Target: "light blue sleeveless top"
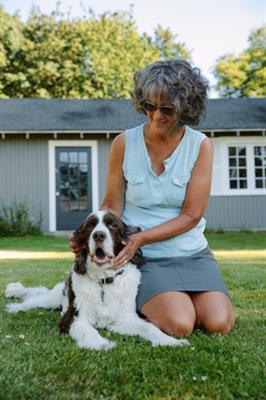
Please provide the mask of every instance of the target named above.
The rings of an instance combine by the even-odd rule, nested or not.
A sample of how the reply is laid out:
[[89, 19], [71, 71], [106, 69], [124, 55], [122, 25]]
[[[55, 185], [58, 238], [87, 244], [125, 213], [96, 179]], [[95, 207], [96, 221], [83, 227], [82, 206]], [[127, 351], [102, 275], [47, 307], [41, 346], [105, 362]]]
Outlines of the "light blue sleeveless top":
[[[153, 172], [151, 162], [144, 139], [144, 125], [125, 131], [126, 138], [125, 151], [123, 166], [123, 171], [126, 182], [125, 201], [125, 206], [122, 217], [123, 221], [129, 225], [138, 226], [143, 230], [151, 228], [173, 219], [179, 215], [184, 200], [187, 184], [190, 178], [193, 167], [197, 159], [201, 143], [206, 136], [202, 133], [194, 130], [186, 126], [184, 136], [170, 157], [164, 161], [165, 169], [162, 174], [158, 176]], [[203, 217], [196, 227], [184, 233], [163, 241], [157, 242], [143, 246], [142, 250], [144, 257], [154, 258], [188, 256], [193, 254], [203, 249], [208, 245], [204, 233], [206, 222]]]

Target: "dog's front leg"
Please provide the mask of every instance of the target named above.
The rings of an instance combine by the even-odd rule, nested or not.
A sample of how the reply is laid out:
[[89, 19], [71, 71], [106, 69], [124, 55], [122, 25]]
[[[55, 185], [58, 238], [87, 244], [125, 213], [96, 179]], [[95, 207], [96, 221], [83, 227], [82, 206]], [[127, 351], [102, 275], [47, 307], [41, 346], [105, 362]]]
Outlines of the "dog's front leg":
[[179, 340], [173, 337], [169, 336], [164, 333], [158, 328], [149, 322], [144, 321], [136, 315], [126, 317], [128, 318], [123, 321], [121, 320], [115, 323], [108, 327], [111, 330], [118, 333], [130, 335], [138, 335], [152, 342], [153, 346], [163, 345], [170, 346], [178, 346], [189, 345], [189, 342], [185, 339]]
[[76, 341], [79, 347], [84, 348], [98, 350], [108, 350], [114, 347], [115, 343], [101, 336], [97, 330], [88, 322], [86, 318], [79, 315], [79, 316], [75, 318], [70, 328], [69, 333], [72, 338]]

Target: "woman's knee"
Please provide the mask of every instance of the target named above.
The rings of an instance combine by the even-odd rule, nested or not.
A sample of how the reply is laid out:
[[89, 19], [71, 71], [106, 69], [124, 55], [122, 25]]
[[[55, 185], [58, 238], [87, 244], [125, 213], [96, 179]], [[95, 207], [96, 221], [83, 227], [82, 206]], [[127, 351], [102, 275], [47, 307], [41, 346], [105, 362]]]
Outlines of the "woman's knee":
[[230, 312], [225, 312], [218, 315], [213, 316], [213, 318], [209, 318], [205, 321], [202, 321], [202, 325], [205, 330], [210, 333], [220, 333], [225, 335], [229, 333], [233, 329], [234, 323], [234, 314], [229, 311]]
[[197, 316], [197, 325], [201, 327], [210, 333], [217, 333], [228, 334], [232, 329], [234, 325], [234, 313], [232, 305], [228, 297], [224, 293], [218, 292], [203, 292], [201, 293], [195, 293], [192, 298], [195, 308]]
[[165, 321], [162, 330], [166, 333], [170, 335], [181, 336], [186, 336], [191, 334], [194, 328], [195, 322], [195, 321], [188, 318], [175, 318], [177, 319], [172, 318]]
[[150, 322], [169, 335], [184, 336], [188, 335], [192, 332], [195, 325], [196, 317], [194, 306], [190, 298], [186, 293], [180, 292], [166, 292], [156, 296], [144, 305], [141, 310], [141, 313], [147, 317]]
[[151, 319], [151, 322], [164, 332], [169, 335], [173, 335], [182, 337], [191, 334], [194, 328], [195, 322], [194, 318], [184, 317], [180, 318], [172, 316], [164, 316], [164, 318], [157, 320], [159, 319], [157, 319], [153, 321]]

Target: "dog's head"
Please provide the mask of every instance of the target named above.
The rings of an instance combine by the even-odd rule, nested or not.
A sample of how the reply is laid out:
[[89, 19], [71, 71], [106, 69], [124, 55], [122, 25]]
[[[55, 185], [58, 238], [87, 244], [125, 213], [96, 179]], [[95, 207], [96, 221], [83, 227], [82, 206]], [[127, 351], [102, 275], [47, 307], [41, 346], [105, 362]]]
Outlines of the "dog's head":
[[[92, 263], [101, 268], [110, 268], [112, 261], [117, 254], [121, 251], [124, 246], [122, 242], [128, 238], [131, 234], [139, 232], [141, 228], [135, 227], [130, 227], [125, 224], [114, 214], [105, 210], [90, 214], [82, 224], [74, 233], [75, 239], [79, 248], [80, 247], [85, 246], [84, 250], [76, 256], [74, 267], [75, 272], [81, 274], [85, 274], [87, 266], [87, 257], [90, 257]], [[139, 250], [130, 261], [140, 267], [144, 262], [143, 258]]]

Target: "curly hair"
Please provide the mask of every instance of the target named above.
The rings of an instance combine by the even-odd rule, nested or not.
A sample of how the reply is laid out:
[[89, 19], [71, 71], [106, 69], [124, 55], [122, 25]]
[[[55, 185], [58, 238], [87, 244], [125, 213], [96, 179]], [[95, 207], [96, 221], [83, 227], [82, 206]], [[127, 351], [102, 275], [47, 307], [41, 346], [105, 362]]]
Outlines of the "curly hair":
[[186, 124], [197, 125], [200, 119], [205, 110], [207, 97], [208, 82], [201, 74], [199, 68], [193, 68], [187, 61], [173, 60], [168, 61], [159, 61], [149, 65], [142, 71], [138, 72], [134, 75], [134, 82], [135, 86], [133, 94], [133, 103], [137, 111], [146, 114], [143, 104], [147, 101], [156, 102], [157, 96], [160, 96], [161, 101], [169, 102], [175, 107], [180, 127]]

